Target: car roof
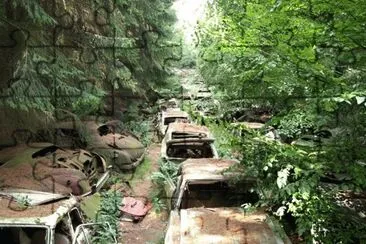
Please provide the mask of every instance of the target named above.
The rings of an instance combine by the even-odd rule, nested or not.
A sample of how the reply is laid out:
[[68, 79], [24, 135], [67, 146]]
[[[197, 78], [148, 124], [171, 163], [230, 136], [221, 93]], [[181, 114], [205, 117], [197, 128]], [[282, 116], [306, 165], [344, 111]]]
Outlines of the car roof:
[[169, 124], [169, 129], [171, 132], [190, 133], [203, 133], [207, 135], [209, 134], [209, 129], [205, 126], [198, 125], [190, 123], [180, 122], [174, 122]]
[[244, 214], [243, 210], [239, 208], [191, 208], [187, 209], [182, 209], [180, 213], [181, 218], [180, 220], [181, 228], [188, 234], [182, 235], [180, 240], [184, 243], [212, 243], [212, 241], [215, 243], [264, 243], [268, 244], [283, 243], [290, 243], [286, 237], [282, 237], [278, 229], [267, 215], [262, 209], [255, 210]]
[[29, 224], [55, 226], [59, 220], [73, 208], [77, 203], [76, 197], [71, 197], [67, 199], [57, 201], [47, 204], [40, 205], [34, 206], [21, 206], [14, 200], [5, 196], [0, 196], [0, 226], [4, 225]]
[[228, 169], [232, 166], [238, 164], [238, 161], [229, 159], [223, 159], [203, 158], [198, 159], [188, 159], [183, 162], [181, 166], [181, 174], [184, 179], [223, 179], [227, 178], [223, 175], [224, 171]]
[[174, 117], [184, 117], [188, 118], [188, 113], [184, 111], [178, 110], [173, 110], [169, 109], [165, 111], [163, 111], [163, 115], [165, 118]]

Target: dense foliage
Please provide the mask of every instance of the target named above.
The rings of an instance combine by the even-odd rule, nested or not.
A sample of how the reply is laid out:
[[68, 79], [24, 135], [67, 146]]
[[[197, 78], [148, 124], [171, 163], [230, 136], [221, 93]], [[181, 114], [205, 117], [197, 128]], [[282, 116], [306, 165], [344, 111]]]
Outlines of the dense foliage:
[[160, 89], [171, 85], [175, 80], [169, 69], [171, 61], [180, 58], [181, 52], [179, 42], [174, 39], [172, 23], [176, 20], [174, 13], [170, 8], [173, 1], [133, 1], [129, 0], [107, 1], [61, 1], [16, 0], [12, 1], [3, 1], [0, 5], [1, 44], [4, 54], [1, 58], [2, 68], [1, 86], [2, 90], [3, 106], [26, 110], [33, 109], [45, 111], [48, 115], [52, 114], [54, 108], [68, 108], [79, 114], [90, 114], [102, 111], [101, 100], [105, 95], [112, 96], [114, 91], [124, 90], [137, 96], [146, 98], [157, 95]]
[[113, 190], [109, 191], [106, 191], [101, 194], [101, 201], [100, 208], [96, 215], [96, 223], [98, 223], [95, 228], [96, 233], [93, 237], [93, 243], [101, 243], [99, 244], [108, 243], [115, 243], [120, 233], [120, 227], [119, 223], [120, 211], [119, 206], [121, 205], [122, 197], [121, 192]]
[[[241, 164], [249, 174], [259, 177], [263, 192], [267, 193], [263, 198], [263, 203], [279, 215], [296, 219], [296, 231], [308, 241], [315, 239], [324, 243], [351, 243], [364, 240], [365, 226], [364, 220], [354, 215], [352, 211], [335, 200], [341, 192], [363, 193], [366, 189], [366, 170], [363, 164], [365, 157], [366, 109], [365, 105], [366, 87], [365, 79], [366, 43], [365, 29], [366, 15], [366, 1], [317, 1], [286, 1], [218, 0], [209, 2], [207, 18], [201, 22], [198, 30], [200, 55], [198, 61], [198, 68], [205, 82], [216, 90], [216, 96], [220, 101], [220, 113], [247, 108], [270, 112], [273, 118], [266, 124], [276, 127], [284, 142], [288, 143], [306, 134], [312, 134], [322, 129], [328, 129], [334, 132], [327, 144], [319, 139], [315, 147], [304, 150], [285, 144], [267, 140], [254, 134], [238, 137], [218, 136], [225, 139], [217, 144], [223, 146], [222, 155], [229, 155], [228, 148], [233, 147], [241, 152]], [[346, 176], [334, 184], [327, 184], [324, 179], [330, 175], [341, 175]], [[230, 134], [231, 130], [226, 128], [224, 132]]]

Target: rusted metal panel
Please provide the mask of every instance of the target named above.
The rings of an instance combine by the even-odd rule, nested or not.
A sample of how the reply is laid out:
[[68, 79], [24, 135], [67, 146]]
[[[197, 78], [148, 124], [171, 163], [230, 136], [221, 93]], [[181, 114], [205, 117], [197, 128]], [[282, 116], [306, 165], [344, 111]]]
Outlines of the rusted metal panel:
[[34, 206], [61, 199], [66, 197], [69, 195], [52, 193], [38, 191], [22, 189], [10, 188], [6, 188], [8, 189], [1, 189], [0, 192], [0, 196], [4, 196], [9, 198], [12, 199], [25, 199], [29, 205], [30, 206]]
[[163, 117], [166, 118], [176, 117], [179, 118], [188, 118], [188, 113], [184, 111], [173, 109], [169, 109], [165, 111], [163, 111]]
[[131, 197], [124, 197], [122, 200], [122, 207], [121, 205], [119, 209], [120, 209], [124, 217], [129, 217], [134, 220], [141, 220], [148, 212], [152, 207], [152, 204], [149, 202], [145, 202], [141, 200]]
[[283, 242], [272, 230], [266, 222], [266, 214], [263, 212], [244, 213], [238, 208], [192, 208], [181, 210], [181, 218], [180, 243], [212, 243], [229, 244], [233, 243], [268, 244], [278, 244]]
[[202, 133], [207, 134], [209, 133], [209, 129], [205, 126], [202, 126], [190, 123], [174, 122], [176, 123], [171, 123], [169, 126], [169, 130], [173, 132], [178, 132], [195, 133]]
[[0, 225], [13, 224], [40, 224], [52, 227], [56, 226], [57, 222], [70, 211], [70, 209], [77, 205], [77, 200], [74, 196], [67, 199], [54, 202], [48, 204], [44, 204], [30, 207], [21, 206], [15, 201], [13, 201], [8, 198], [3, 196], [4, 197], [0, 197]]
[[238, 161], [234, 160], [224, 159], [203, 158], [199, 159], [188, 159], [182, 163], [182, 166], [181, 166], [183, 178], [186, 178], [185, 175], [201, 175], [202, 178], [206, 175], [208, 179], [214, 175], [221, 176], [222, 176], [222, 172], [223, 172], [230, 167], [238, 163]]

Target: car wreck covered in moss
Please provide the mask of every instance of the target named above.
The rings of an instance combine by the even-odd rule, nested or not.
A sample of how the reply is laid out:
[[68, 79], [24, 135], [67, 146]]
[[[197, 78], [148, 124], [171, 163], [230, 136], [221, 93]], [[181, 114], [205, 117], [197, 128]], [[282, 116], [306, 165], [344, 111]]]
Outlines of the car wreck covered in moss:
[[145, 154], [145, 146], [140, 142], [139, 138], [129, 131], [125, 131], [119, 128], [120, 121], [115, 120], [102, 123], [98, 123], [95, 121], [71, 121], [61, 122], [48, 129], [43, 132], [44, 136], [40, 139], [50, 141], [55, 141], [59, 145], [66, 148], [78, 148], [80, 147], [104, 157], [108, 165], [112, 165], [115, 170], [129, 170], [134, 169], [143, 161]]

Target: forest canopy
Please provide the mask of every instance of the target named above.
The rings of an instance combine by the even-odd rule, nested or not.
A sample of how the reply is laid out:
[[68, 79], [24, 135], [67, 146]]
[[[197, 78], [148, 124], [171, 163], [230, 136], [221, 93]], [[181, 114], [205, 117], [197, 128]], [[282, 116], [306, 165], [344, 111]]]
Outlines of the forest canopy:
[[181, 57], [179, 38], [173, 35], [173, 24], [175, 20], [175, 15], [171, 7], [173, 1], [133, 1], [129, 0], [107, 1], [63, 1], [13, 0], [0, 3], [0, 22], [2, 29], [1, 36], [4, 53], [1, 58], [2, 67], [1, 76], [3, 106], [24, 110], [35, 109], [52, 114], [55, 108], [72, 108], [73, 112], [87, 114], [100, 110], [101, 99], [116, 90], [126, 90], [138, 96], [149, 98], [158, 96], [160, 89], [165, 88], [176, 81], [170, 71], [170, 61]]

